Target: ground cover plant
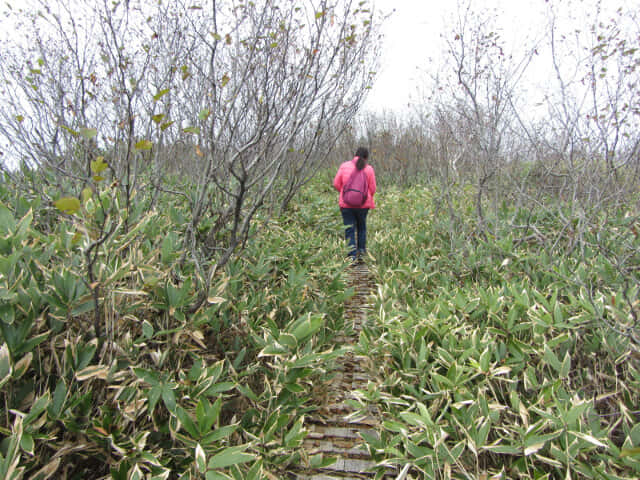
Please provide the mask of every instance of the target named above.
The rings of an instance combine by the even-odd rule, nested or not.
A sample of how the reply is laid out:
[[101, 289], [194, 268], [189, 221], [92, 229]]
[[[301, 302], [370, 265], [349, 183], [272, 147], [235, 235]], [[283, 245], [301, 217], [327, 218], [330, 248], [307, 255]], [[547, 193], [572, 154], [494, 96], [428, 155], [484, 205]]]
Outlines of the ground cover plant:
[[[379, 384], [359, 393], [364, 406], [376, 405], [383, 414], [380, 438], [366, 438], [371, 453], [382, 463], [409, 464], [416, 478], [566, 478], [631, 479], [640, 476], [638, 449], [640, 442], [640, 356], [638, 348], [637, 295], [638, 242], [633, 211], [622, 209], [595, 225], [578, 245], [570, 234], [558, 235], [563, 228], [562, 215], [546, 210], [502, 208], [484, 235], [476, 229], [470, 192], [456, 191], [455, 217], [439, 210], [437, 186], [407, 188], [390, 188], [381, 198], [372, 242], [379, 286], [373, 322], [360, 338], [359, 351], [376, 359]], [[526, 216], [537, 236], [511, 228]]]
[[[178, 240], [185, 227], [185, 206], [168, 196], [148, 210], [142, 197], [123, 228], [117, 195], [85, 196], [77, 209], [43, 204], [39, 197], [20, 196], [9, 182], [2, 184], [0, 213], [2, 229], [2, 344], [0, 359], [2, 390], [2, 471], [6, 478], [148, 478], [273, 478], [298, 465], [326, 465], [330, 458], [306, 458], [300, 447], [306, 433], [302, 420], [323, 398], [334, 360], [348, 347], [333, 345], [335, 333], [345, 328], [342, 303], [353, 293], [347, 287], [341, 226], [328, 173], [318, 176], [296, 199], [285, 216], [259, 218], [244, 253], [218, 272], [205, 307], [189, 310], [196, 295], [195, 268]], [[638, 475], [639, 355], [635, 320], [637, 245], [633, 216], [623, 210], [605, 219], [579, 247], [567, 236], [558, 236], [558, 215], [505, 206], [482, 236], [475, 227], [471, 191], [462, 189], [455, 197], [456, 217], [441, 214], [437, 186], [398, 187], [382, 184], [377, 209], [370, 218], [370, 267], [379, 284], [374, 311], [356, 349], [372, 358], [380, 373], [360, 396], [363, 407], [376, 405], [381, 413], [380, 437], [365, 437], [371, 453], [382, 464], [409, 465], [415, 478], [633, 478]], [[538, 237], [509, 228], [509, 219], [527, 215]], [[103, 336], [95, 336], [94, 319], [101, 321]], [[101, 244], [95, 245], [104, 230], [113, 232]], [[97, 285], [88, 283], [90, 267]], [[551, 248], [540, 238], [554, 238]]]
[[341, 349], [332, 343], [334, 332], [343, 329], [342, 307], [350, 292], [345, 286], [339, 227], [328, 194], [293, 207], [290, 217], [259, 219], [242, 257], [235, 258], [211, 280], [213, 287], [205, 305], [194, 311], [189, 309], [197, 295], [194, 264], [180, 246], [179, 236], [184, 234], [186, 205], [165, 196], [155, 208], [146, 208], [151, 198], [137, 197], [125, 225], [118, 195], [84, 195], [77, 205], [44, 204], [37, 195], [29, 199], [7, 182], [0, 184], [0, 336], [1, 430], [0, 470], [2, 478], [111, 478], [115, 479], [170, 478], [277, 478], [292, 465], [325, 463], [323, 457], [305, 458], [299, 447], [305, 434], [302, 426], [305, 413], [314, 408], [323, 388], [321, 382]]

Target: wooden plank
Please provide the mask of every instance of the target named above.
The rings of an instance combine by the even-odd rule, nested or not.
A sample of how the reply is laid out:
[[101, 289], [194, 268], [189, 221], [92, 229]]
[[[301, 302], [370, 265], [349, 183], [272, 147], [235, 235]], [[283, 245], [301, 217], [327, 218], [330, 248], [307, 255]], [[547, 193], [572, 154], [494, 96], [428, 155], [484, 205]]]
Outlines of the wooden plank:
[[[362, 432], [379, 438], [376, 428], [379, 424], [377, 409], [371, 408], [368, 414], [363, 414], [358, 403], [349, 404], [349, 398], [356, 402], [355, 390], [366, 389], [370, 381], [374, 381], [368, 373], [374, 368], [369, 357], [348, 352], [337, 360], [338, 364], [332, 375], [330, 384], [323, 391], [323, 402], [316, 414], [307, 417], [305, 425], [309, 432], [303, 446], [308, 455], [320, 454], [336, 458], [336, 463], [324, 469], [301, 472], [295, 476], [301, 480], [336, 480], [373, 478], [376, 462], [372, 461], [367, 448], [363, 445]], [[352, 323], [353, 329], [335, 336], [336, 343], [348, 344], [357, 342], [363, 324], [367, 322], [367, 314], [373, 304], [371, 293], [374, 287], [367, 266], [363, 264], [354, 266], [350, 271], [349, 283], [358, 292], [345, 303], [345, 319]], [[384, 478], [393, 478], [386, 474]]]

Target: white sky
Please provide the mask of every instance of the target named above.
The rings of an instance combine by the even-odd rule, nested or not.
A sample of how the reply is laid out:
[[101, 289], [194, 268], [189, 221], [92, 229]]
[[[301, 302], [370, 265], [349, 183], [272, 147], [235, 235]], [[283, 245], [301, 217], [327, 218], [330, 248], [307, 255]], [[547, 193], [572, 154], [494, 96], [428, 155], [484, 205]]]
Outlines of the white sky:
[[[382, 68], [365, 104], [365, 110], [381, 111], [386, 110], [402, 113], [409, 110], [409, 101], [417, 99], [417, 89], [424, 85], [429, 73], [436, 73], [443, 50], [442, 35], [451, 35], [452, 17], [457, 8], [457, 0], [374, 0], [376, 7], [384, 12], [394, 12], [386, 22], [384, 29], [385, 43], [382, 52]], [[524, 44], [528, 39], [530, 46], [535, 38], [540, 39], [549, 21], [548, 10], [552, 6], [568, 28], [582, 28], [586, 26], [584, 19], [587, 12], [593, 13], [597, 0], [473, 0], [473, 8], [497, 12], [497, 27], [502, 30], [502, 35], [507, 44]], [[538, 83], [543, 83], [551, 68], [550, 61], [542, 55], [529, 68], [528, 78], [537, 78]], [[640, 0], [602, 0], [603, 10], [611, 11], [622, 5], [636, 7], [635, 11], [640, 11]]]

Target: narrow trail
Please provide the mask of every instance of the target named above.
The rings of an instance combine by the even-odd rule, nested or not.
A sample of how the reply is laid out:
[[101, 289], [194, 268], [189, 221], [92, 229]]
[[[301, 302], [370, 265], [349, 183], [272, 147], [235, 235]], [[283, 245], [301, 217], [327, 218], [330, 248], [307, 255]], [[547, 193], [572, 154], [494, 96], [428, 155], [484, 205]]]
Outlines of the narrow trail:
[[[296, 474], [295, 478], [302, 480], [325, 480], [366, 479], [375, 477], [375, 472], [371, 469], [377, 464], [370, 458], [360, 432], [377, 435], [376, 430], [379, 420], [374, 411], [365, 416], [356, 416], [356, 410], [347, 402], [354, 397], [353, 392], [358, 389], [366, 389], [369, 378], [368, 372], [370, 362], [368, 357], [354, 354], [350, 352], [341, 357], [328, 393], [316, 413], [306, 419], [305, 426], [309, 433], [304, 443], [304, 448], [308, 456], [321, 454], [325, 457], [336, 457], [337, 461], [328, 467], [303, 471]], [[335, 339], [337, 344], [356, 344], [363, 325], [367, 320], [367, 311], [371, 308], [370, 299], [374, 286], [372, 277], [366, 264], [359, 264], [351, 267], [349, 277], [349, 285], [355, 289], [355, 295], [345, 304], [345, 319], [353, 325], [352, 331]], [[396, 478], [390, 469], [385, 479]]]

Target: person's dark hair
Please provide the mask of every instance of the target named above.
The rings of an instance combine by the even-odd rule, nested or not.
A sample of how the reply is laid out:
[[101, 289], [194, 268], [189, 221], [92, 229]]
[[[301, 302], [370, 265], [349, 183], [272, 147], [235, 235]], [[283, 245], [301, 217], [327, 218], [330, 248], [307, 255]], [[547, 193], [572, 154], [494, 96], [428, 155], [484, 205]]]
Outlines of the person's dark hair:
[[368, 159], [369, 153], [367, 148], [363, 147], [359, 147], [356, 151], [355, 156], [359, 158], [358, 159], [356, 163], [356, 166], [357, 170], [362, 170], [365, 166]]

